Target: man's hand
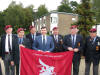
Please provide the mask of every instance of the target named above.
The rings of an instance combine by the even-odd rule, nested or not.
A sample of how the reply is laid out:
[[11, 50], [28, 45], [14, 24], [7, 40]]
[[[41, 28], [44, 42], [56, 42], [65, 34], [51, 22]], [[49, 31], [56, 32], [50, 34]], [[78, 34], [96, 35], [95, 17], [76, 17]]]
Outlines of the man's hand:
[[11, 61], [11, 65], [13, 66], [14, 65], [14, 61]]
[[68, 47], [69, 52], [70, 51], [73, 51], [73, 48], [72, 47]]
[[20, 44], [19, 47], [21, 46], [25, 48], [26, 47], [22, 44]]
[[45, 52], [49, 52], [51, 51], [47, 51]]
[[74, 48], [74, 52], [78, 52], [80, 50], [78, 48]]
[[43, 52], [42, 50], [38, 50], [38, 51]]

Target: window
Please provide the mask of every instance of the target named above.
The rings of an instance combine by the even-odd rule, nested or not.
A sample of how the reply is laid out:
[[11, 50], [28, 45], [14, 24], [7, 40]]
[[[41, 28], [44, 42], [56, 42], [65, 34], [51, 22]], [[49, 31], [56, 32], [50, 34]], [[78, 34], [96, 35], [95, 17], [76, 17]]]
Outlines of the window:
[[57, 17], [51, 17], [51, 23], [55, 24], [56, 22], [57, 24]]

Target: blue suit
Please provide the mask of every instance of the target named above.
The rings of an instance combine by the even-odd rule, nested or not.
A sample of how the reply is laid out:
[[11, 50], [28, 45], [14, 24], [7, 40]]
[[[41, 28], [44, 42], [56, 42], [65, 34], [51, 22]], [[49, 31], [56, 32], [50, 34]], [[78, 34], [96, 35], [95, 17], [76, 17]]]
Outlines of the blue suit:
[[40, 50], [47, 51], [51, 51], [49, 52], [53, 51], [54, 47], [54, 43], [52, 37], [48, 36], [47, 37], [47, 41], [45, 45], [45, 47], [43, 47], [42, 40], [42, 36], [40, 35], [41, 36], [37, 36], [35, 42], [34, 40], [33, 47], [31, 47], [35, 50]]

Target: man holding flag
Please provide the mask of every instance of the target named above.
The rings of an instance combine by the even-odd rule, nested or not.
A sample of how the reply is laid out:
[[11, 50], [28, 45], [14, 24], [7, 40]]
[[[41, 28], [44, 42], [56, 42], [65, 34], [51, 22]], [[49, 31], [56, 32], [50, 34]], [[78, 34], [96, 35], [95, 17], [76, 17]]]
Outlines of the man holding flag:
[[70, 29], [71, 33], [65, 36], [63, 41], [64, 45], [64, 49], [70, 51], [74, 51], [73, 64], [73, 75], [78, 75], [80, 62], [80, 53], [83, 47], [83, 40], [81, 35], [77, 34], [78, 30], [76, 25], [74, 25], [70, 27]]
[[35, 42], [34, 40], [33, 48], [34, 50], [29, 49], [22, 47], [20, 47], [20, 59], [21, 59], [20, 63], [21, 61], [20, 66], [20, 75], [71, 75], [72, 57], [73, 59], [73, 51], [69, 51], [65, 52], [53, 53], [49, 51], [53, 51], [54, 47], [54, 43], [53, 42], [52, 37], [46, 35], [47, 31], [46, 27], [42, 27], [41, 30], [41, 34], [42, 34], [41, 36], [37, 36]]
[[15, 57], [14, 61], [15, 59], [16, 71], [16, 75], [19, 75], [19, 71], [20, 57], [20, 48], [19, 47], [21, 46], [27, 48], [31, 48], [31, 43], [30, 45], [29, 39], [25, 38], [24, 35], [24, 28], [18, 28], [17, 33], [17, 37], [14, 39], [16, 40], [15, 45]]

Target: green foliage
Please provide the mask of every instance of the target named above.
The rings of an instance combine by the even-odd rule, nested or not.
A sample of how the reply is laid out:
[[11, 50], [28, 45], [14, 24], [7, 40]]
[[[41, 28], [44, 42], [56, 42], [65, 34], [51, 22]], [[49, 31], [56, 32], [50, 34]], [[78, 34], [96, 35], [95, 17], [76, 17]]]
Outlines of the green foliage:
[[62, 0], [61, 4], [69, 4], [69, 0]]
[[[16, 33], [17, 29], [20, 27], [26, 28], [28, 30], [29, 25], [31, 25], [33, 20], [33, 14], [34, 16], [33, 11], [34, 13], [33, 8], [33, 6], [31, 5], [25, 8], [22, 7], [24, 6], [20, 3], [21, 4], [17, 4], [15, 3], [17, 2], [13, 1], [6, 10], [3, 11], [0, 15], [2, 18], [0, 18], [1, 20], [0, 21], [3, 21], [1, 22], [2, 24], [1, 23], [2, 27], [0, 27], [0, 28], [4, 28], [6, 24], [7, 25], [12, 25], [13, 27], [13, 32]], [[2, 33], [1, 31], [0, 33]]]
[[37, 12], [36, 12], [33, 10], [34, 6], [32, 5], [29, 6], [24, 8], [22, 3], [18, 4], [17, 5], [15, 1], [11, 1], [13, 2], [8, 6], [8, 8], [2, 12], [0, 12], [0, 35], [4, 33], [4, 29], [5, 25], [12, 25], [13, 27], [13, 33], [17, 33], [16, 32], [19, 27], [21, 27], [25, 28], [27, 33], [29, 32], [29, 25], [32, 25], [32, 22], [36, 19], [34, 18], [38, 18], [44, 15], [45, 14], [49, 13], [48, 12], [47, 7], [46, 9], [45, 5], [40, 5], [40, 7], [39, 7]]
[[82, 0], [82, 3], [77, 7], [76, 12], [78, 15], [79, 13], [79, 22], [78, 20], [77, 25], [79, 25], [80, 32], [85, 38], [88, 34], [88, 32], [90, 28], [94, 25], [95, 25], [94, 17], [95, 13], [91, 10], [91, 5], [90, 0]]
[[69, 0], [64, 0], [62, 1], [60, 6], [58, 6], [57, 11], [60, 12], [73, 13], [74, 13], [74, 11], [78, 5], [79, 4], [75, 1], [71, 1], [69, 4]]
[[92, 9], [95, 13], [95, 17], [97, 24], [99, 23], [100, 25], [100, 0], [92, 0]]
[[76, 10], [76, 9], [78, 5], [79, 4], [75, 1], [71, 1], [70, 4], [73, 11]]
[[58, 10], [57, 8], [58, 12], [63, 12], [72, 13], [72, 9], [71, 8], [68, 4], [60, 4], [62, 5], [58, 6]]
[[46, 7], [44, 6], [46, 5], [40, 5], [38, 8], [37, 14], [37, 18], [38, 18], [48, 13], [48, 11]]
[[3, 32], [4, 34], [4, 17], [2, 16], [4, 16], [3, 12], [0, 12], [0, 36]]

